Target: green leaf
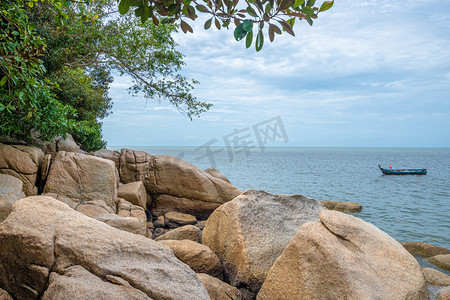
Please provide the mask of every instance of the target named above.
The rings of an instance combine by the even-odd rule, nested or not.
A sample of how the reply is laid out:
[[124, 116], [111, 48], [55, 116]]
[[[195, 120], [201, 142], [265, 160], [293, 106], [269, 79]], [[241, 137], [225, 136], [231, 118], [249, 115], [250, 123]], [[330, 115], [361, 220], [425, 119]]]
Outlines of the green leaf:
[[295, 0], [286, 0], [282, 1], [278, 9], [281, 11], [282, 11], [294, 5], [295, 4]]
[[206, 13], [210, 11], [203, 5], [200, 4], [196, 6], [196, 7], [198, 11]]
[[31, 0], [29, 3], [28, 1], [28, 6], [31, 8], [33, 8], [34, 4]]
[[243, 30], [247, 32], [251, 32], [253, 27], [253, 22], [250, 20], [244, 20], [242, 24], [242, 26]]
[[245, 37], [247, 33], [243, 28], [243, 24], [241, 24], [236, 27], [234, 32], [234, 36], [237, 41], [239, 41]]
[[310, 16], [306, 16], [305, 18], [310, 26], [314, 25], [313, 24], [313, 21]]
[[293, 7], [298, 7], [302, 5], [303, 3], [304, 5], [305, 0], [296, 0]]
[[249, 5], [246, 9], [247, 12], [250, 16], [257, 17], [257, 15], [254, 9], [250, 6]]
[[325, 11], [329, 9], [333, 6], [334, 2], [334, 0], [332, 1], [325, 1], [321, 6], [319, 10], [319, 12]]
[[6, 82], [8, 77], [6, 74], [4, 77], [3, 75], [3, 77], [0, 81], [0, 87], [4, 85], [5, 85]]
[[258, 52], [262, 49], [264, 41], [264, 37], [262, 31], [263, 30], [259, 30], [256, 40], [255, 45], [256, 51]]
[[126, 14], [128, 11], [130, 7], [130, 0], [121, 0], [119, 4], [119, 13], [122, 14]]
[[221, 27], [220, 23], [218, 19], [215, 19], [215, 25], [218, 30], [222, 29], [221, 28]]
[[1, 103], [0, 104], [0, 111], [4, 111], [5, 110], [5, 106]]
[[214, 18], [209, 19], [209, 20], [205, 22], [204, 27], [205, 30], [209, 29], [211, 27], [212, 19]]
[[315, 15], [314, 14], [314, 10], [310, 7], [306, 6], [304, 7], [300, 10], [300, 11], [304, 13], [309, 16]]
[[311, 7], [315, 4], [316, 0], [308, 0], [306, 6], [307, 6]]
[[251, 46], [253, 37], [253, 33], [254, 32], [250, 31], [247, 33], [246, 40], [246, 48], [249, 48]]

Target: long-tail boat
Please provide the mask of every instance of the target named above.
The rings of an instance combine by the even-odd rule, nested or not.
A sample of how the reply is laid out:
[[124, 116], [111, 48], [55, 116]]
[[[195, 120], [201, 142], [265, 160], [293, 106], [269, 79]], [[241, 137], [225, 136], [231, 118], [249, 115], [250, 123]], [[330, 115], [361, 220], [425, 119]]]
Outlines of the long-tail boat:
[[391, 169], [393, 168], [385, 169], [380, 167], [382, 166], [378, 165], [379, 168], [383, 174], [388, 175], [425, 175], [427, 174], [427, 170], [425, 168], [421, 169]]

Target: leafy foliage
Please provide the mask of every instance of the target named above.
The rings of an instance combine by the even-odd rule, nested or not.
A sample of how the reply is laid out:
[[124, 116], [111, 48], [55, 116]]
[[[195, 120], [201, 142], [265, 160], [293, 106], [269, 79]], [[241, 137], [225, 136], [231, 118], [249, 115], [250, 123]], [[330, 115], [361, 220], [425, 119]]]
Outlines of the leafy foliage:
[[85, 150], [95, 150], [105, 146], [101, 133], [101, 120], [110, 113], [112, 106], [111, 99], [108, 95], [109, 84], [113, 81], [112, 72], [130, 76], [134, 82], [129, 93], [136, 94], [140, 93], [148, 98], [168, 101], [192, 118], [209, 109], [211, 104], [197, 101], [191, 93], [195, 81], [189, 81], [178, 73], [183, 65], [182, 54], [175, 50], [176, 45], [170, 34], [176, 29], [176, 25], [167, 23], [156, 26], [151, 22], [140, 23], [134, 16], [117, 14], [117, 5], [115, 0], [82, 1], [32, 0], [28, 2], [8, 0], [1, 3], [0, 64], [0, 135], [7, 135], [30, 142], [31, 138], [30, 132], [34, 129], [40, 133], [43, 140], [48, 140], [57, 135], [64, 136], [66, 132], [72, 133]]
[[124, 15], [132, 8], [136, 17], [140, 18], [142, 22], [146, 22], [150, 18], [154, 24], [158, 25], [162, 17], [169, 17], [164, 21], [173, 23], [179, 19], [181, 29], [185, 33], [194, 31], [184, 19], [196, 20], [198, 12], [210, 14], [211, 18], [206, 21], [204, 25], [204, 29], [209, 29], [214, 21], [215, 27], [219, 30], [224, 27], [229, 28], [231, 21], [235, 24], [234, 36], [237, 41], [244, 39], [246, 36], [246, 47], [249, 48], [253, 40], [253, 30], [250, 24], [255, 24], [257, 28], [255, 45], [257, 52], [262, 49], [264, 42], [264, 35], [263, 30], [266, 24], [270, 42], [274, 41], [275, 33], [281, 34], [282, 32], [279, 26], [288, 33], [295, 36], [293, 29], [295, 20], [306, 20], [309, 25], [313, 26], [313, 20], [317, 18], [319, 13], [329, 9], [334, 5], [334, 0], [323, 2], [320, 7], [315, 6], [317, 0], [245, 0], [245, 4], [240, 3], [239, 0], [160, 0], [156, 1], [150, 0], [120, 0], [119, 7], [119, 12]]
[[45, 70], [40, 58], [45, 48], [45, 40], [34, 34], [34, 27], [28, 20], [28, 16], [21, 1], [11, 1], [11, 3], [1, 2], [0, 13], [0, 59], [0, 134], [28, 141], [31, 141], [30, 130], [35, 129], [39, 131], [42, 139], [49, 139], [56, 135], [65, 134], [73, 125], [68, 119], [69, 115], [77, 113], [69, 106], [60, 103], [52, 92], [47, 81], [42, 76]]

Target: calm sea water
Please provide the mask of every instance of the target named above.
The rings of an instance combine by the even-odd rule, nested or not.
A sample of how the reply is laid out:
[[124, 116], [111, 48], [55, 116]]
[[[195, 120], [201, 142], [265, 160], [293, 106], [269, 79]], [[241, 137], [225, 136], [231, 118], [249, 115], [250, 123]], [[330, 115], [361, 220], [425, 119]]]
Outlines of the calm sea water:
[[[232, 184], [243, 190], [252, 189], [261, 189], [272, 193], [287, 194], [302, 194], [320, 200], [351, 201], [364, 205], [362, 212], [354, 215], [373, 224], [401, 242], [418, 241], [430, 243], [450, 249], [450, 148], [266, 148], [264, 152], [254, 149], [250, 152], [228, 153], [225, 149], [211, 148], [216, 151], [210, 159], [204, 149], [177, 147], [127, 147], [133, 149], [142, 150], [154, 155], [165, 154], [177, 156], [203, 169], [214, 166], [230, 179]], [[386, 167], [390, 164], [395, 168], [427, 168], [428, 175], [387, 176], [381, 173], [377, 165]], [[122, 147], [110, 147], [117, 150]]]

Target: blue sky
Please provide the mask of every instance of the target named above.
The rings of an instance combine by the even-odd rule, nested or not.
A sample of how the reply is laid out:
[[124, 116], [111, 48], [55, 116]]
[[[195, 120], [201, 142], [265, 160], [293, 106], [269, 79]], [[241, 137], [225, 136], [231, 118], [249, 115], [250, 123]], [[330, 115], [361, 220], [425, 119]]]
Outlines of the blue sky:
[[253, 125], [279, 116], [285, 128], [288, 142], [280, 138], [271, 142], [266, 146], [309, 147], [450, 147], [450, 1], [421, 0], [372, 0], [366, 1], [336, 0], [333, 8], [321, 14], [312, 28], [305, 22], [297, 22], [295, 27], [296, 37], [285, 34], [276, 37], [273, 43], [266, 41], [263, 50], [257, 54], [254, 48], [246, 49], [244, 43], [234, 41], [233, 30], [203, 30], [203, 22], [191, 22], [195, 34], [177, 34], [173, 37], [179, 45], [179, 51], [185, 54], [183, 75], [201, 81], [193, 92], [197, 98], [214, 104], [213, 108], [198, 119], [191, 121], [167, 103], [146, 101], [140, 98], [131, 97], [126, 90], [130, 83], [129, 77], [117, 77], [109, 92], [114, 102], [113, 113], [103, 121], [104, 137], [110, 146], [200, 146], [216, 138], [215, 147], [224, 145], [223, 137], [232, 133], [234, 129], [250, 132]]

